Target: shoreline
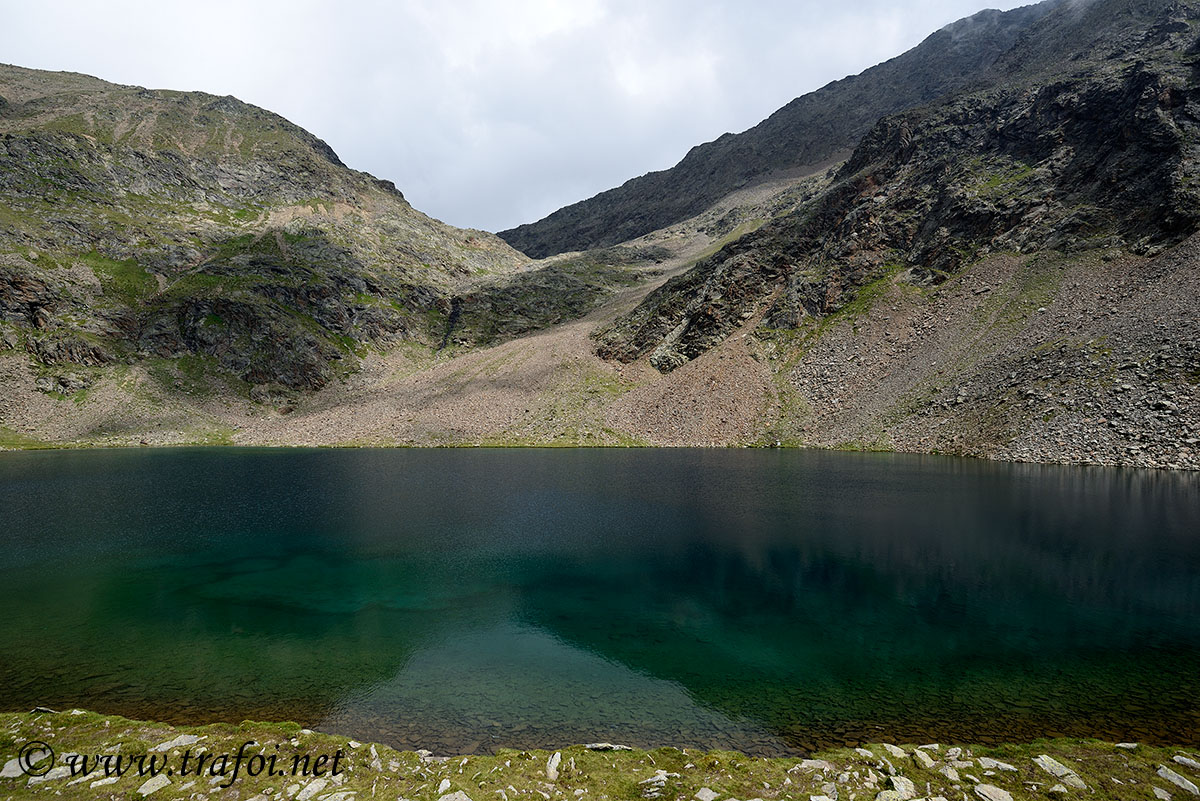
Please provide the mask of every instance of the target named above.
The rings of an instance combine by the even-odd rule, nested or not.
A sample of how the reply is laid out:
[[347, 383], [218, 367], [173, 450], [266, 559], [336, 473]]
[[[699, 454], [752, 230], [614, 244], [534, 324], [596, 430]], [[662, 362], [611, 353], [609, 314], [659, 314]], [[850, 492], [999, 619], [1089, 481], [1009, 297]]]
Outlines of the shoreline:
[[162, 442], [64, 442], [36, 441], [18, 445], [0, 443], [0, 454], [13, 453], [72, 451], [177, 450], [195, 449], [239, 451], [338, 450], [467, 450], [475, 449], [514, 450], [678, 450], [814, 451], [838, 453], [864, 453], [961, 459], [998, 464], [1035, 466], [1148, 470], [1159, 470], [1183, 474], [1200, 472], [1200, 467], [1149, 462], [1056, 461], [1016, 460], [976, 454], [964, 454], [929, 451], [864, 448], [843, 448], [796, 444], [762, 445], [755, 444], [693, 445], [601, 444], [547, 442], [543, 443], [453, 442], [434, 444], [408, 443], [368, 444], [351, 442], [330, 444]]
[[[406, 751], [310, 730], [289, 722], [175, 726], [72, 709], [64, 712], [0, 713], [0, 798], [120, 798], [327, 801], [360, 801], [377, 798], [419, 801], [555, 801], [662, 798], [689, 801], [904, 801], [911, 799], [988, 801], [1085, 796], [1100, 799], [1177, 801], [1200, 796], [1200, 749], [1074, 739], [1043, 740], [990, 747], [966, 744], [877, 744], [818, 752], [808, 757], [751, 757], [735, 752], [673, 748], [637, 749], [602, 742], [550, 750], [500, 750], [494, 755], [435, 755], [427, 751]], [[54, 752], [52, 763], [45, 756], [38, 741]]]

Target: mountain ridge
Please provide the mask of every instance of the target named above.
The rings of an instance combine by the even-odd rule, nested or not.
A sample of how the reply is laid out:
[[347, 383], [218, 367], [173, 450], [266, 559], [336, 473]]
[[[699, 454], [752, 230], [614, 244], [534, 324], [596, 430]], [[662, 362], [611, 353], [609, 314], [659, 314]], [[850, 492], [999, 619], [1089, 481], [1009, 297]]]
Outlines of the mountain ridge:
[[343, 169], [266, 115], [231, 127], [205, 106], [220, 98], [121, 95], [112, 114], [85, 98], [0, 111], [0, 126], [47, 113], [25, 129], [0, 133], [0, 447], [206, 443], [258, 445], [514, 445], [805, 446], [939, 453], [1017, 460], [1200, 469], [1200, 1], [1096, 0], [1054, 5], [992, 61], [984, 83], [880, 118], [849, 148], [812, 169], [753, 181], [685, 219], [613, 247], [531, 261], [489, 234], [451, 229], [421, 215], [370, 176]]
[[727, 133], [708, 143], [693, 147], [675, 167], [631, 179], [621, 186], [560, 209], [542, 220], [499, 232], [499, 236], [533, 257], [615, 244], [683, 220], [701, 211], [730, 192], [781, 171], [804, 170], [850, 149], [878, 118], [890, 113], [934, 100], [974, 80], [1014, 43], [1019, 34], [1065, 0], [1053, 0], [1005, 12], [986, 10], [943, 27], [911, 50], [854, 76], [843, 78], [796, 98], [753, 127], [739, 134]]

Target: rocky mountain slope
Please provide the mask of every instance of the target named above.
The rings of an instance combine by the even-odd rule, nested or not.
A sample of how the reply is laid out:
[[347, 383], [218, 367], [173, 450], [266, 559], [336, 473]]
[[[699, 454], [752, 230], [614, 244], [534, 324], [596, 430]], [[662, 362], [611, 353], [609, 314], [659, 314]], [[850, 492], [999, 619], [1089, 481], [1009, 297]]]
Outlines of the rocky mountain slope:
[[819, 165], [842, 158], [882, 116], [921, 105], [978, 83], [990, 67], [1060, 2], [1052, 1], [1004, 12], [986, 10], [937, 31], [914, 49], [858, 75], [842, 79], [792, 101], [756, 126], [740, 134], [726, 134], [712, 142], [694, 147], [676, 167], [635, 178], [619, 187], [556, 211], [542, 220], [502, 232], [498, 235], [520, 250], [534, 257], [616, 244], [679, 222], [700, 213], [731, 192], [774, 176], [809, 172]]
[[[1056, 3], [990, 63], [988, 82], [878, 120], [841, 162], [751, 183], [692, 216], [614, 247], [530, 262], [487, 234], [451, 230], [414, 212], [387, 186], [336, 165], [310, 140], [288, 137], [300, 182], [322, 176], [324, 201], [271, 179], [270, 167], [225, 146], [215, 162], [173, 143], [139, 149], [40, 123], [4, 133], [2, 153], [54, 144], [68, 156], [10, 159], [0, 176], [14, 202], [0, 208], [0, 243], [6, 243], [0, 299], [0, 446], [206, 442], [327, 445], [795, 445], [948, 453], [1024, 461], [1200, 468], [1200, 200], [1196, 182], [1200, 147], [1200, 0], [1095, 0]], [[151, 212], [138, 212], [136, 186], [180, 160], [188, 178], [154, 191]], [[77, 153], [94, 152], [110, 172], [87, 173], [79, 191], [56, 171], [81, 160]], [[0, 94], [27, 105], [8, 84]]]
[[[1200, 35], [1200, 4], [1096, 0], [1059, 6], [996, 63], [994, 85], [882, 119], [829, 179], [829, 187], [814, 200], [742, 237], [663, 286], [597, 336], [599, 355], [628, 363], [644, 358], [661, 371], [672, 371], [747, 330], [776, 356], [780, 390], [811, 411], [831, 400], [835, 408], [808, 415], [800, 440], [894, 447], [913, 414], [937, 415], [939, 404], [952, 403], [960, 441], [988, 454], [1065, 414], [1093, 432], [1057, 435], [1055, 442], [1110, 439], [1115, 428], [1132, 439], [1119, 447], [1138, 454], [1152, 440], [1166, 463], [1193, 458], [1198, 321], [1194, 296], [1194, 233], [1200, 220], [1200, 126], [1196, 89]], [[1113, 384], [1145, 400], [1147, 408], [1104, 411]], [[1038, 360], [1063, 351], [1069, 365], [1082, 353], [1092, 354], [1067, 377]], [[880, 297], [907, 310], [893, 328], [871, 310]], [[955, 293], [981, 276], [980, 295], [998, 290], [987, 303], [969, 303]], [[905, 446], [921, 450], [948, 446], [919, 424], [922, 434]], [[814, 357], [834, 340], [846, 365], [830, 352], [816, 376]], [[910, 343], [880, 363], [880, 339]], [[1033, 399], [1046, 419], [1034, 422], [1022, 407]], [[1187, 398], [1186, 424], [1177, 427], [1178, 397]], [[1120, 381], [1121, 370], [1136, 370], [1142, 385]], [[1144, 411], [1164, 419], [1129, 428]], [[967, 400], [987, 419], [971, 423]], [[967, 304], [975, 317], [955, 320]], [[854, 335], [830, 334], [846, 323]]]
[[0, 66], [0, 345], [30, 354], [40, 366], [66, 369], [40, 376], [52, 389], [75, 390], [89, 383], [89, 369], [151, 359], [186, 362], [189, 370], [219, 370], [249, 384], [316, 389], [353, 365], [364, 348], [405, 341], [436, 342], [443, 338], [452, 295], [472, 278], [524, 271], [529, 261], [488, 233], [455, 229], [414, 211], [393, 184], [347, 168], [324, 142], [276, 115], [228, 97], [117, 86], [86, 76]]

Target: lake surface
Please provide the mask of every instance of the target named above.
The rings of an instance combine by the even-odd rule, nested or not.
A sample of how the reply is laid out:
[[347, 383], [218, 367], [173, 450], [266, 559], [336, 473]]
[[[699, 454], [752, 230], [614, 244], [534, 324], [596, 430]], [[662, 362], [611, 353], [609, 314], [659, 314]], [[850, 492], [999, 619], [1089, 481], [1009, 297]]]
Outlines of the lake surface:
[[862, 742], [995, 742], [1064, 735], [1200, 746], [1200, 475], [1154, 471], [1012, 465], [934, 457], [794, 451], [672, 450], [197, 450], [0, 453], [0, 711], [74, 707], [181, 723], [281, 718], [358, 738], [449, 754], [589, 742], [736, 748], [760, 755]]

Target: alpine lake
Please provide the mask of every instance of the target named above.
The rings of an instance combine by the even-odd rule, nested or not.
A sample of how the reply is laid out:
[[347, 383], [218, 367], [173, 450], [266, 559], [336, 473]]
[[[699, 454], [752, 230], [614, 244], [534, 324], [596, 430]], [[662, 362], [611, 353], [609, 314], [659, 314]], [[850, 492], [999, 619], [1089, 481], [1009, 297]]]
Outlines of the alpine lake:
[[672, 745], [780, 756], [866, 742], [1015, 742], [1063, 736], [1200, 746], [1200, 473], [1026, 465], [926, 456], [781, 450], [472, 449], [406, 450], [213, 449], [27, 451], [0, 454], [0, 711], [77, 708], [179, 724], [278, 719], [400, 748], [459, 754], [604, 741], [644, 747]]

